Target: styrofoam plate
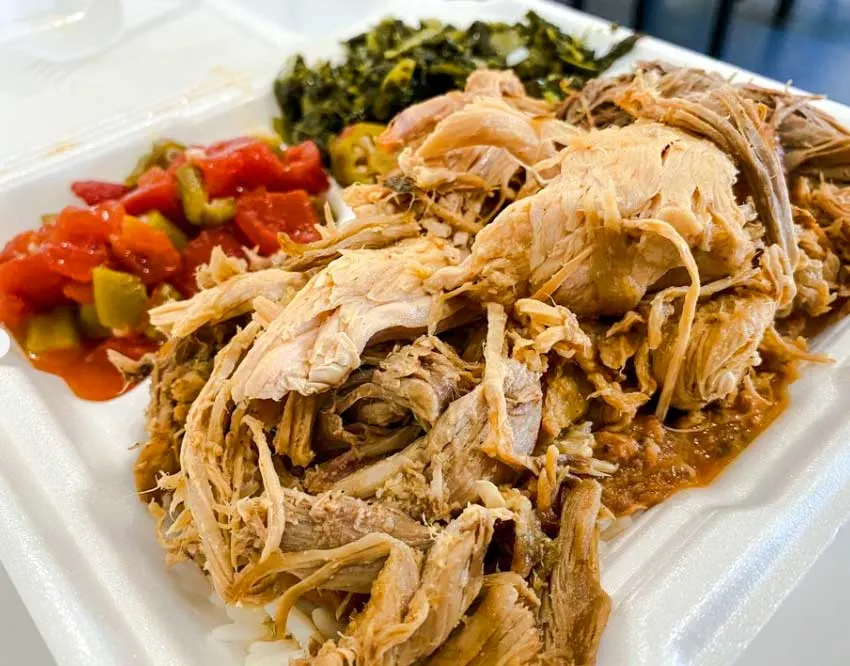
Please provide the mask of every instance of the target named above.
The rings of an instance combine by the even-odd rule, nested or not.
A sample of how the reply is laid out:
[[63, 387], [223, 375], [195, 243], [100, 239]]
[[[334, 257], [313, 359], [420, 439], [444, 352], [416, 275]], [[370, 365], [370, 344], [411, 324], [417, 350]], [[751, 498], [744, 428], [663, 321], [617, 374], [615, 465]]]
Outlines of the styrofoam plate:
[[[113, 178], [128, 171], [153, 138], [163, 136], [205, 143], [266, 126], [276, 110], [270, 93], [271, 78], [287, 53], [301, 50], [312, 56], [334, 53], [338, 36], [358, 33], [385, 13], [408, 19], [433, 16], [461, 24], [477, 19], [517, 20], [529, 7], [601, 47], [618, 37], [605, 23], [565, 8], [531, 1], [386, 3], [375, 0], [341, 12], [349, 3], [317, 2], [314, 13], [298, 10], [299, 3], [283, 3], [261, 16], [229, 2], [127, 2], [119, 3], [120, 40], [106, 40], [97, 54], [57, 56], [55, 41], [49, 59], [24, 37], [0, 42], [0, 123], [5, 127], [0, 154], [0, 240], [36, 224], [40, 215], [72, 202], [67, 185], [74, 178]], [[131, 472], [135, 443], [143, 439], [146, 384], [109, 403], [87, 403], [73, 397], [58, 378], [33, 371], [14, 348], [0, 362], [0, 557], [60, 666], [89, 666], [93, 664], [213, 666], [238, 663], [237, 655], [206, 637], [222, 617], [209, 603], [203, 578], [190, 568], [167, 570], [145, 507], [135, 495]], [[841, 391], [850, 385], [850, 327], [841, 324], [818, 338], [816, 348], [835, 357], [834, 365], [806, 369], [791, 391], [790, 407], [710, 487], [683, 492], [639, 518], [608, 550], [603, 561], [603, 584], [613, 597], [614, 609], [599, 657], [600, 665], [726, 665], [738, 656], [850, 515], [850, 422]], [[732, 73], [739, 70], [646, 37], [619, 70], [636, 60], [655, 58]], [[826, 102], [827, 110], [850, 123], [850, 109]], [[276, 28], [267, 13], [292, 21]]]

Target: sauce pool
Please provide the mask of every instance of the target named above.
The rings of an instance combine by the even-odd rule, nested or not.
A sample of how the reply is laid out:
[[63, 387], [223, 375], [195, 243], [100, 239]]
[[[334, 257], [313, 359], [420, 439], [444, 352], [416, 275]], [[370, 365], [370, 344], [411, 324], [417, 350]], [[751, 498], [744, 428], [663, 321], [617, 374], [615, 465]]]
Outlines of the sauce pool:
[[60, 350], [28, 355], [32, 365], [39, 370], [61, 377], [77, 397], [92, 401], [105, 401], [117, 397], [134, 386], [137, 382], [127, 381], [108, 358], [107, 351], [113, 349], [135, 360], [145, 354], [156, 350], [158, 346], [156, 342], [141, 338], [115, 338], [97, 343], [88, 342], [78, 349]]

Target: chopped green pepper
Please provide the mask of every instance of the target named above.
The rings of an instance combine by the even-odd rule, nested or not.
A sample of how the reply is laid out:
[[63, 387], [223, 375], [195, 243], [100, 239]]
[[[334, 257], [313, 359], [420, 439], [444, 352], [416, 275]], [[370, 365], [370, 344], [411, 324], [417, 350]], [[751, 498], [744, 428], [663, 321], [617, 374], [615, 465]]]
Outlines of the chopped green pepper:
[[184, 214], [189, 222], [197, 225], [201, 224], [205, 205], [207, 201], [207, 195], [201, 173], [193, 165], [185, 164], [177, 168], [175, 172], [178, 183]]
[[333, 175], [340, 185], [346, 186], [356, 182], [361, 183], [374, 182], [376, 176], [389, 172], [396, 164], [395, 157], [377, 148], [374, 141], [384, 130], [386, 126], [376, 123], [363, 122], [351, 125], [332, 141], [329, 149]]
[[32, 316], [28, 323], [25, 341], [25, 347], [28, 352], [34, 354], [57, 350], [78, 348], [80, 344], [79, 333], [75, 325], [73, 309], [68, 307], [60, 307], [50, 312]]
[[125, 180], [125, 184], [130, 187], [137, 185], [139, 177], [150, 168], [154, 166], [159, 166], [164, 169], [167, 169], [173, 159], [185, 150], [185, 146], [179, 143], [169, 139], [164, 139], [154, 143], [150, 151], [141, 157], [131, 173]]
[[41, 224], [44, 226], [48, 226], [54, 224], [58, 217], [58, 214], [42, 214], [41, 217]]
[[164, 232], [168, 237], [172, 244], [178, 251], [182, 251], [188, 242], [188, 237], [179, 227], [170, 221], [158, 211], [152, 211], [139, 218], [145, 223], [154, 228]]
[[191, 165], [186, 164], [177, 168], [175, 174], [178, 182], [183, 209], [185, 217], [190, 223], [201, 226], [217, 226], [230, 220], [235, 214], [235, 199], [231, 197], [216, 199], [210, 202], [200, 171]]
[[105, 338], [111, 336], [111, 330], [103, 325], [98, 318], [96, 307], [94, 304], [84, 304], [79, 306], [78, 313], [78, 320], [80, 328], [84, 335], [89, 338]]
[[100, 265], [92, 271], [95, 306], [98, 319], [105, 326], [112, 329], [126, 330], [137, 328], [144, 320], [147, 308], [148, 295], [142, 279], [128, 273], [113, 270]]
[[236, 206], [234, 197], [228, 197], [224, 198], [218, 198], [206, 203], [205, 203], [202, 216], [202, 222], [203, 226], [217, 226], [230, 220], [235, 216]]

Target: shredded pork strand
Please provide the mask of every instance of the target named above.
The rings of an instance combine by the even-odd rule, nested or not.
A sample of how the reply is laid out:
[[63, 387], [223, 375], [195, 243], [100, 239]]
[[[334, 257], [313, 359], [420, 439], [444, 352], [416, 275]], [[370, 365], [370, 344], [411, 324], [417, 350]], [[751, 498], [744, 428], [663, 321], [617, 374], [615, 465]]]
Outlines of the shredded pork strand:
[[203, 290], [189, 300], [168, 302], [153, 309], [149, 312], [151, 324], [170, 337], [183, 338], [204, 326], [233, 318], [252, 311], [254, 299], [263, 298], [282, 306], [304, 285], [305, 280], [302, 274], [271, 268], [265, 270], [234, 275], [208, 289]]

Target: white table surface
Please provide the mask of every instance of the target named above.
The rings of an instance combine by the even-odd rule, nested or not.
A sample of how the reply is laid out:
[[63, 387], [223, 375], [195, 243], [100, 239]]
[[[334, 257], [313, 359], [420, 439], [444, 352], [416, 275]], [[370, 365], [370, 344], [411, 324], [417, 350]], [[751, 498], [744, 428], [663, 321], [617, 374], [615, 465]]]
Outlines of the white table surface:
[[[850, 662], [850, 613], [847, 609], [850, 596], [850, 526], [846, 526], [812, 569], [786, 599], [774, 616], [737, 663], [746, 666], [778, 666], [805, 664], [816, 664], [820, 666], [847, 666]], [[55, 663], [4, 570], [0, 567], [0, 666], [54, 666]], [[311, 23], [316, 13], [314, 3], [303, 3], [312, 9], [306, 12], [292, 11], [299, 3], [270, 0], [245, 0], [244, 6], [256, 10], [270, 20], [290, 24]], [[350, 3], [333, 0], [317, 0], [326, 9], [333, 4], [335, 12], [320, 12], [324, 20], [337, 24], [345, 24], [380, 0], [365, 0], [361, 3]], [[48, 0], [1, 0], [0, 5], [0, 26], [8, 20], [18, 18], [16, 9], [53, 4]], [[10, 534], [1, 538], [13, 538]]]

